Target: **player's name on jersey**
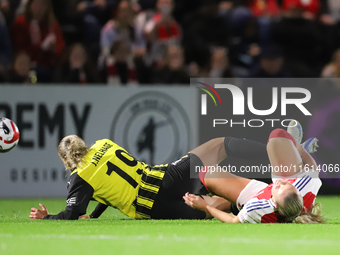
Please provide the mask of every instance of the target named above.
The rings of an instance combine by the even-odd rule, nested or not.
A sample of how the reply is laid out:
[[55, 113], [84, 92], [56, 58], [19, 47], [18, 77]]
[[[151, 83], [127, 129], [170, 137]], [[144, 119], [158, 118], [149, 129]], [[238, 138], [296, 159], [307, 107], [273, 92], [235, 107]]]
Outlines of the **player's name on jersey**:
[[106, 143], [94, 154], [94, 155], [92, 159], [91, 164], [95, 165], [96, 167], [98, 163], [105, 153], [112, 147], [113, 147], [113, 145]]

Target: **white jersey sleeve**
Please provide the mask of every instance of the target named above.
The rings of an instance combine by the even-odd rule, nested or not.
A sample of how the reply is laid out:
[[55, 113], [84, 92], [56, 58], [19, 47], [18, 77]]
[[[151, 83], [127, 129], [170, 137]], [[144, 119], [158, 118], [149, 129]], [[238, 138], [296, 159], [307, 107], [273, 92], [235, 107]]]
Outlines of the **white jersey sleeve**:
[[258, 198], [253, 198], [246, 203], [243, 208], [238, 214], [239, 219], [241, 223], [261, 223], [261, 220], [264, 215], [269, 214], [274, 212], [275, 208], [275, 206], [271, 199], [268, 200], [264, 199], [259, 200]]

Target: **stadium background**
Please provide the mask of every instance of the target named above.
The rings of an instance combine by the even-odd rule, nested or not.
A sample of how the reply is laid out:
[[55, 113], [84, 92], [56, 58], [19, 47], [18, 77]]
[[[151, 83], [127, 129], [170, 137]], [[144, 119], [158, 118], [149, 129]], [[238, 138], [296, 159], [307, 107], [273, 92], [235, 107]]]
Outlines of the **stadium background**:
[[[322, 78], [339, 78], [340, 70], [338, 49], [340, 45], [339, 14], [340, 7], [337, 1], [264, 0], [244, 1], [175, 1], [171, 10], [171, 1], [117, 1], [113, 0], [91, 1], [15, 1], [1, 0], [0, 75], [1, 82], [0, 105], [0, 115], [10, 118], [16, 122], [22, 135], [18, 148], [7, 154], [1, 155], [4, 163], [2, 167], [3, 177], [0, 182], [0, 197], [62, 197], [66, 194], [64, 170], [57, 157], [56, 146], [64, 134], [77, 133], [89, 144], [100, 138], [107, 137], [119, 141], [134, 154], [138, 154], [138, 142], [148, 123], [170, 121], [167, 125], [154, 129], [156, 147], [162, 139], [171, 145], [155, 154], [155, 158], [150, 157], [146, 149], [138, 157], [158, 163], [175, 159], [194, 146], [214, 137], [200, 129], [196, 134], [188, 125], [190, 88], [190, 77], [229, 78], [233, 77], [282, 78], [295, 77]], [[312, 120], [300, 119], [307, 135], [317, 135], [320, 140], [319, 161], [337, 163], [339, 132], [339, 85], [335, 83], [314, 85], [309, 90], [319, 96], [318, 104], [309, 106], [321, 112]], [[267, 128], [256, 132], [245, 129], [230, 129], [227, 135], [244, 136], [257, 140], [265, 140], [268, 133]], [[320, 194], [339, 194], [338, 178], [326, 179]], [[313, 128], [317, 122], [328, 122], [322, 131]], [[125, 120], [121, 115], [122, 110], [131, 116]], [[113, 134], [115, 128], [122, 130], [121, 134]], [[263, 99], [268, 90], [263, 88]], [[41, 16], [41, 24], [35, 22]], [[126, 130], [132, 133], [123, 135]]]
[[[333, 0], [175, 0], [173, 9], [169, 8], [170, 0], [50, 0], [0, 0], [0, 117], [5, 116], [16, 122], [21, 130], [20, 144], [12, 152], [1, 154], [0, 203], [0, 254], [34, 254], [41, 252], [48, 254], [181, 254], [308, 254], [339, 254], [339, 175], [332, 179], [323, 178], [323, 187], [316, 201], [322, 204], [327, 224], [223, 224], [216, 220], [161, 220], [139, 221], [130, 219], [115, 209], [106, 210], [99, 219], [68, 221], [31, 221], [28, 216], [31, 208], [43, 203], [52, 215], [64, 210], [67, 177], [57, 153], [57, 144], [64, 135], [77, 132], [90, 145], [96, 140], [105, 137], [113, 139], [128, 149], [137, 157], [147, 161], [166, 161], [215, 136], [233, 135], [250, 138], [263, 142], [267, 139], [269, 128], [257, 129], [230, 128], [217, 132], [207, 132], [204, 121], [191, 111], [189, 101], [193, 93], [189, 87], [189, 78], [262, 78], [307, 77], [314, 81], [308, 88], [313, 96], [307, 106], [313, 113], [312, 118], [304, 118], [293, 112], [289, 117], [299, 118], [305, 130], [305, 138], [316, 135], [320, 140], [317, 162], [338, 163], [339, 147], [340, 82], [315, 82], [315, 78], [340, 78], [340, 24], [339, 19], [340, 1]], [[256, 85], [256, 107], [265, 109], [272, 84], [269, 78], [262, 89]], [[146, 141], [151, 132], [155, 135], [154, 142], [157, 152], [154, 156], [150, 155]], [[88, 213], [97, 205], [93, 202], [89, 204]], [[199, 108], [199, 100], [193, 101], [195, 110]], [[211, 110], [216, 108], [211, 101], [207, 102]], [[195, 128], [187, 124], [191, 117]]]

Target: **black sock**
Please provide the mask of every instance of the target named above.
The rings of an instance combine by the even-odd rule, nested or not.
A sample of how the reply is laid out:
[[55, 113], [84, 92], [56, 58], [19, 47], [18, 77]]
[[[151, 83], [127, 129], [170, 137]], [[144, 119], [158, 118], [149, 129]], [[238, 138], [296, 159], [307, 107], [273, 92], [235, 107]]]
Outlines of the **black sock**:
[[266, 148], [266, 144], [264, 144], [250, 140], [231, 137], [226, 137], [224, 141], [224, 144], [226, 152], [228, 157], [233, 157], [238, 158], [249, 159], [254, 160], [252, 159], [265, 160], [269, 160]]

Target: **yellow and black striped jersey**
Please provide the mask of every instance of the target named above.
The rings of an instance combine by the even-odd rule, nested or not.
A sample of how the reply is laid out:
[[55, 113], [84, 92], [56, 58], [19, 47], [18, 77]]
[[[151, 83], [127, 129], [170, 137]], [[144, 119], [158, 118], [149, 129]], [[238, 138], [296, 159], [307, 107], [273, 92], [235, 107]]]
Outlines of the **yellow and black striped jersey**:
[[91, 198], [93, 198], [101, 204], [114, 207], [120, 210], [124, 214], [137, 219], [146, 218], [150, 218], [151, 210], [168, 165], [150, 166], [137, 160], [124, 149], [108, 139], [104, 139], [98, 141], [91, 147], [82, 164], [72, 172], [68, 187], [69, 193], [67, 200], [67, 205], [65, 211], [57, 215], [47, 215], [45, 219], [75, 219], [86, 213], [86, 209]]

